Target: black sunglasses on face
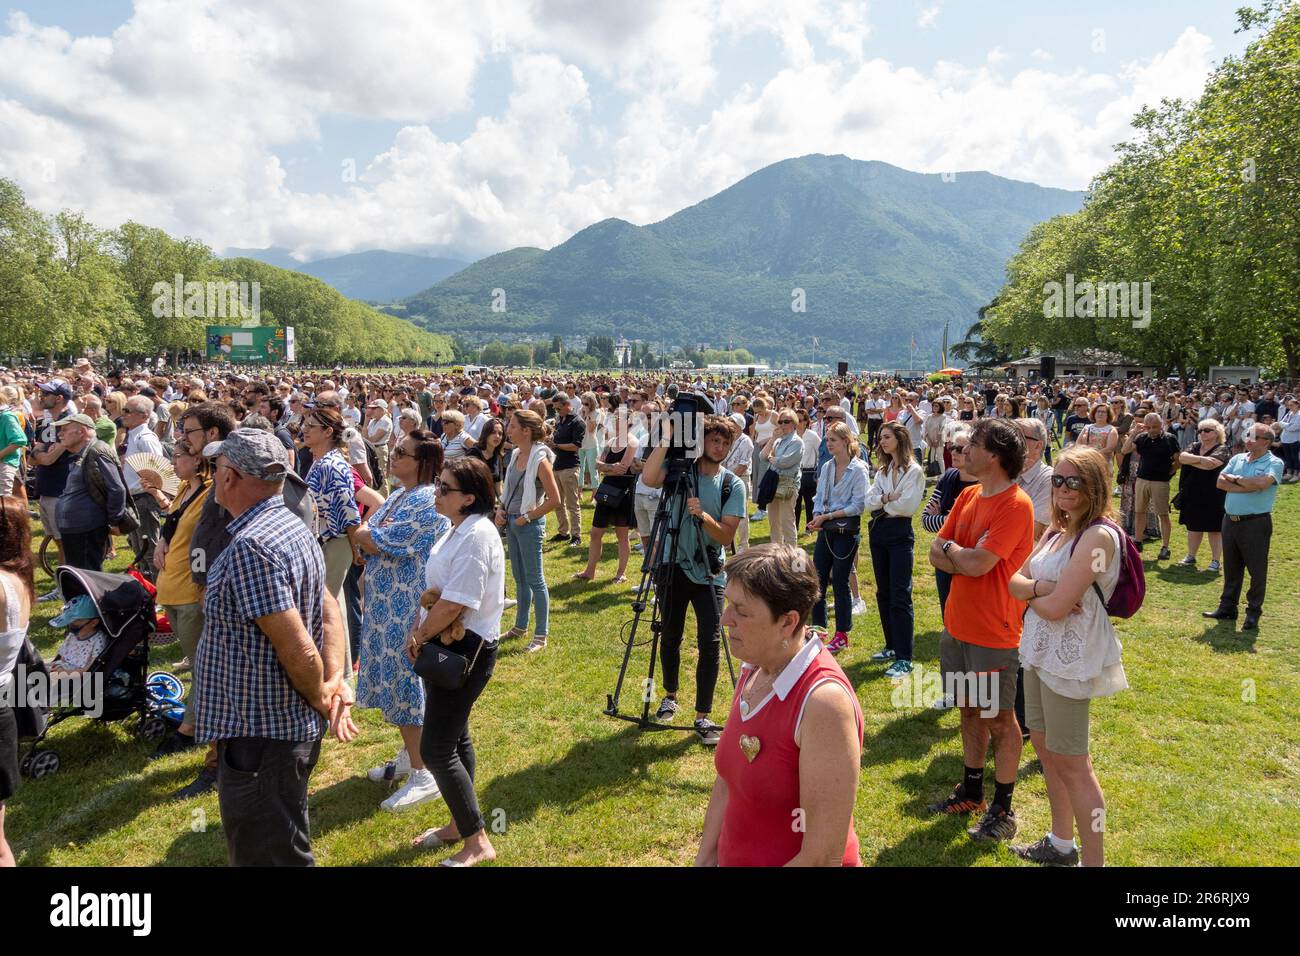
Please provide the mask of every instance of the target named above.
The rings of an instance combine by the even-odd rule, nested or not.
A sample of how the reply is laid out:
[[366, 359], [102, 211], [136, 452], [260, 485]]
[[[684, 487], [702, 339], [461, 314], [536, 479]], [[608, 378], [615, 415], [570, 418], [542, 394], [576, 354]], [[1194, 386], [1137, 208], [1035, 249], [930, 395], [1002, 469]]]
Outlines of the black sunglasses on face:
[[1052, 475], [1051, 482], [1054, 488], [1059, 488], [1064, 486], [1073, 491], [1083, 490], [1084, 482], [1082, 478], [1078, 476], [1068, 476]]
[[450, 492], [463, 493], [461, 489], [449, 485], [440, 480], [436, 482], [436, 486], [438, 493], [444, 495]]

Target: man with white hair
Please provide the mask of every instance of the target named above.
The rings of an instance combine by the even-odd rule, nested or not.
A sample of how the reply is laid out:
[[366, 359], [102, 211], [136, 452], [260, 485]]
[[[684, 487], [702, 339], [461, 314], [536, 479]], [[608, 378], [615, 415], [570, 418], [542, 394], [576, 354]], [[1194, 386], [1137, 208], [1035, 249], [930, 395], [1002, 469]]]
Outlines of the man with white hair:
[[[128, 490], [138, 512], [140, 527], [129, 535], [130, 543], [136, 554], [141, 556], [140, 568], [152, 568], [152, 556], [155, 544], [161, 533], [162, 514], [157, 501], [143, 485], [135, 469], [129, 464], [124, 464], [124, 473]], [[123, 414], [123, 424], [127, 431], [125, 454], [127, 459], [136, 454], [152, 454], [165, 459], [165, 453], [161, 442], [150, 426], [150, 420], [154, 413], [154, 404], [150, 396], [136, 395], [127, 400]]]

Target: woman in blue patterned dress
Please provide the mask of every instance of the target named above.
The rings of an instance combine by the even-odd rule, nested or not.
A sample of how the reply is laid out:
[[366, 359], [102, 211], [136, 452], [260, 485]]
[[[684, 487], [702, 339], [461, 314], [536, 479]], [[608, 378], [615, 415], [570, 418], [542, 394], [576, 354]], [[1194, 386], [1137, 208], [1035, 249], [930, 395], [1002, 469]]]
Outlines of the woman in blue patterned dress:
[[[335, 597], [341, 609], [348, 606], [343, 586], [354, 559], [353, 538], [361, 520], [356, 501], [352, 467], [340, 451], [345, 445], [343, 434], [347, 427], [337, 409], [318, 405], [304, 419], [303, 433], [306, 444], [314, 458], [305, 481], [316, 505], [316, 533], [325, 563], [327, 588]], [[343, 614], [342, 621], [345, 634], [346, 674], [352, 670], [351, 645], [347, 615]]]
[[[401, 485], [356, 532], [355, 540], [366, 561], [365, 594], [357, 700], [358, 707], [378, 707], [387, 721], [398, 727], [404, 744], [391, 763], [394, 777], [407, 775], [405, 784], [380, 804], [384, 809], [399, 813], [440, 795], [438, 789], [420, 756], [420, 741], [426, 702], [423, 684], [403, 651], [413, 622], [418, 616], [420, 594], [424, 589], [424, 564], [433, 544], [450, 529], [450, 520], [436, 513], [434, 483], [443, 466], [443, 450], [437, 438], [427, 431], [417, 430], [407, 435], [396, 447], [390, 460], [390, 473]], [[370, 769], [368, 776], [377, 782], [385, 779], [387, 766]]]

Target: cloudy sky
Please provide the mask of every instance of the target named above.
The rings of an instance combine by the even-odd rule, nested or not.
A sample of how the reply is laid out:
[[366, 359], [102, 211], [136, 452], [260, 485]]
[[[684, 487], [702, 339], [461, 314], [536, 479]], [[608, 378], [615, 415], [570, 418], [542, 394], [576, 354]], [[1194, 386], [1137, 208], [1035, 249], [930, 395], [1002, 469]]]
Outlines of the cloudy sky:
[[840, 153], [924, 172], [980, 170], [1051, 186], [1081, 189], [1108, 161], [1135, 110], [1164, 96], [1196, 96], [1213, 65], [1248, 42], [1234, 33], [1236, 0], [1026, 0], [829, 0], [161, 0], [0, 0], [0, 175], [16, 180], [34, 205], [46, 211], [76, 207], [107, 228], [131, 219], [201, 239], [216, 248], [282, 246], [304, 259], [376, 248], [449, 254], [469, 259], [519, 245], [551, 247], [593, 222], [615, 216], [643, 225], [699, 201], [773, 161], [811, 153]]

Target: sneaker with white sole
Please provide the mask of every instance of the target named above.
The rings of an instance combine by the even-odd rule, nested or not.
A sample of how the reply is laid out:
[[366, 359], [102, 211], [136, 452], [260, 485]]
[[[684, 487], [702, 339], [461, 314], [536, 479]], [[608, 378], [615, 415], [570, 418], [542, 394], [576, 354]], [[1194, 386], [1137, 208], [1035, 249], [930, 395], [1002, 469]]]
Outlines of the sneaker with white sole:
[[44, 594], [43, 594], [38, 597], [38, 602], [43, 602], [58, 601], [62, 603], [63, 599], [61, 592], [58, 588], [56, 588]]
[[661, 702], [655, 714], [656, 720], [663, 722], [671, 722], [676, 716], [679, 710], [678, 702], [674, 698], [665, 697]]
[[439, 798], [441, 793], [430, 771], [425, 768], [411, 770], [405, 784], [381, 803], [381, 808], [389, 812], [398, 813], [409, 810], [425, 802]]
[[717, 746], [723, 729], [707, 718], [699, 718], [694, 721], [693, 728], [701, 743], [710, 747]]
[[1207, 567], [1207, 572], [1214, 574], [1220, 573], [1221, 569], [1220, 561], [1216, 560], [1212, 560]]
[[865, 600], [860, 597], [853, 602], [851, 610], [853, 615], [858, 616], [862, 616], [867, 614], [867, 606]]
[[[395, 780], [399, 777], [406, 776], [411, 773], [411, 766], [409, 756], [404, 748], [398, 751], [394, 758], [384, 765], [369, 770], [366, 777], [373, 782], [383, 782], [387, 780]], [[392, 770], [390, 774], [389, 770], [390, 766]]]
[[896, 654], [892, 649], [884, 648], [879, 651], [874, 653], [869, 657], [870, 661], [878, 663], [882, 662], [895, 660]]

